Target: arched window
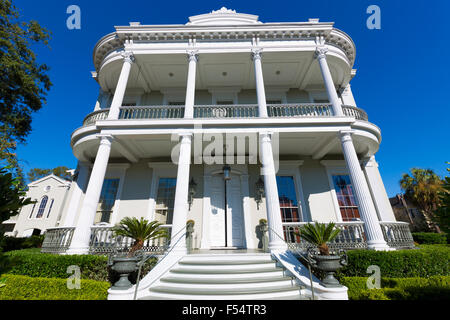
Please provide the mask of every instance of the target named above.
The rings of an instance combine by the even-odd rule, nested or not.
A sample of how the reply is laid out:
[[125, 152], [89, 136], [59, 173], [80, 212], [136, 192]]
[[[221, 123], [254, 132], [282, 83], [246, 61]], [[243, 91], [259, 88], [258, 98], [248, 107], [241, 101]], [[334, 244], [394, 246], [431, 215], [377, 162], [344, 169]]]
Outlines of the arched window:
[[36, 206], [37, 200], [33, 200], [35, 201], [33, 204], [29, 217], [31, 220], [32, 217]]
[[49, 218], [54, 202], [54, 199], [51, 199], [50, 204], [47, 215], [46, 219], [47, 218]]
[[43, 215], [48, 201], [48, 196], [43, 196], [45, 197], [42, 197], [39, 208], [37, 213], [36, 218], [42, 218]]

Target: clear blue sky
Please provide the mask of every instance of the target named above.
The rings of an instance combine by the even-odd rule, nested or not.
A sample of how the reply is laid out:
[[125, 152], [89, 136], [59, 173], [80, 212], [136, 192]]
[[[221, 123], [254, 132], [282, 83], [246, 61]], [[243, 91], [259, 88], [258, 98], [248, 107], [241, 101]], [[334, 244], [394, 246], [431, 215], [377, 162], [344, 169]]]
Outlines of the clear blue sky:
[[[75, 168], [77, 162], [71, 151], [70, 134], [80, 126], [85, 115], [92, 111], [98, 94], [98, 85], [91, 77], [90, 71], [94, 70], [92, 59], [92, 51], [95, 44], [102, 36], [113, 31], [115, 25], [126, 25], [131, 21], [139, 21], [144, 24], [185, 24], [189, 16], [206, 13], [224, 6], [240, 12], [259, 15], [261, 22], [288, 22], [305, 21], [309, 18], [318, 18], [324, 22], [334, 21], [336, 27], [350, 35], [356, 44], [357, 53], [355, 67], [358, 71], [357, 76], [351, 82], [357, 105], [368, 112], [370, 120], [381, 128], [383, 140], [376, 157], [380, 165], [380, 169], [389, 197], [401, 191], [398, 182], [403, 174], [413, 167], [431, 168], [441, 176], [446, 174], [446, 161], [450, 161], [449, 124], [450, 90], [448, 53], [450, 49], [448, 18], [450, 14], [450, 1], [442, 0], [414, 1], [382, 0], [326, 1], [261, 1], [158, 1], [140, 0], [126, 1], [108, 0], [69, 0], [48, 1], [15, 0], [15, 5], [21, 10], [22, 18], [26, 20], [34, 19], [52, 31], [51, 50], [41, 47], [36, 48], [39, 60], [51, 66], [50, 77], [54, 85], [48, 95], [48, 103], [33, 118], [33, 131], [26, 144], [18, 147], [18, 157], [23, 160], [25, 172], [32, 168], [51, 168], [62, 165]], [[373, 3], [381, 8], [381, 30], [369, 30], [366, 26], [366, 8]], [[66, 29], [67, 7], [74, 4], [81, 8], [81, 30], [70, 30]]]

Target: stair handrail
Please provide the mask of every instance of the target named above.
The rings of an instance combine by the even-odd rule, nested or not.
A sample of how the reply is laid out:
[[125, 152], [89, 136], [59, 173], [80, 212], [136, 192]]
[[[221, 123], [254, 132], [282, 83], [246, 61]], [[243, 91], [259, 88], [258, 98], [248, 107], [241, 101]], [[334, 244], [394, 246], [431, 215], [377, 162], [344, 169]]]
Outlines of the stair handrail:
[[[134, 300], [136, 300], [138, 288], [139, 288], [140, 278], [141, 271], [142, 267], [146, 261], [153, 257], [158, 257], [158, 255], [154, 254], [146, 254], [148, 255], [143, 255], [143, 258], [137, 263], [138, 267], [138, 273], [135, 288], [133, 299]], [[166, 250], [163, 256], [158, 261], [152, 269], [153, 269], [163, 261], [173, 249], [176, 245], [181, 239], [186, 236], [187, 232], [185, 231], [178, 239], [174, 244], [175, 245], [170, 245]], [[170, 237], [172, 238], [176, 237], [181, 231], [185, 230], [185, 228], [181, 228], [175, 235]]]
[[298, 255], [302, 257], [305, 262], [307, 263], [309, 274], [310, 283], [312, 296], [312, 300], [315, 300], [314, 288], [313, 284], [311, 266], [312, 262], [310, 261], [310, 257], [309, 255], [305, 256], [300, 250], [296, 248], [294, 249], [291, 248], [286, 240], [281, 236], [272, 228], [269, 225], [268, 228], [269, 229], [281, 240], [286, 244], [287, 250]]

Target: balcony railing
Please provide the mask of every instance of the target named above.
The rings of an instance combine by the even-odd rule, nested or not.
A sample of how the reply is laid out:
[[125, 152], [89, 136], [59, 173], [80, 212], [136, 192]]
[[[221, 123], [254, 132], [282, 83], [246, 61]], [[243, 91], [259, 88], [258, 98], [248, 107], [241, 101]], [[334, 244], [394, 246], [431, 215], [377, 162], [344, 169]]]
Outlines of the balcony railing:
[[41, 248], [41, 252], [46, 253], [64, 253], [69, 247], [71, 243], [72, 239], [73, 233], [75, 229], [74, 227], [61, 227], [59, 228], [51, 228], [47, 229], [45, 233], [45, 237]]
[[[134, 243], [133, 239], [126, 237], [114, 237], [112, 227], [108, 226], [93, 226], [91, 229], [91, 235], [89, 249], [89, 254], [109, 254], [117, 251], [122, 252], [131, 248]], [[161, 254], [168, 248], [170, 236], [171, 227], [166, 227], [169, 232], [169, 238], [161, 238], [153, 240], [148, 240], [144, 242], [143, 251], [152, 253]]]
[[401, 248], [409, 248], [414, 247], [414, 241], [411, 233], [409, 228], [409, 224], [405, 222], [380, 222], [381, 228], [385, 239], [387, 243], [390, 247], [398, 249]]
[[[336, 227], [342, 230], [341, 231], [337, 238], [329, 244], [330, 249], [335, 250], [342, 249], [346, 250], [353, 249], [363, 249], [367, 248], [367, 240], [364, 229], [364, 222], [360, 221], [354, 222], [342, 222], [336, 223]], [[397, 249], [405, 249], [414, 248], [414, 243], [408, 224], [403, 222], [380, 222], [384, 237], [389, 247]], [[301, 222], [299, 223], [283, 223], [283, 226], [285, 239], [291, 249], [297, 249], [304, 251], [313, 246], [294, 234], [307, 222]]]
[[[268, 116], [272, 118], [318, 117], [333, 117], [331, 105], [327, 104], [272, 104], [267, 106]], [[258, 117], [258, 105], [249, 104], [243, 105], [216, 105], [194, 106], [194, 118], [201, 119], [245, 118], [254, 118]], [[119, 119], [130, 120], [155, 119], [180, 119], [184, 117], [184, 106], [140, 106], [138, 107], [121, 107], [119, 115]], [[368, 121], [367, 113], [363, 110], [352, 106], [342, 106], [344, 116], [353, 117], [358, 120]], [[107, 119], [109, 109], [101, 109], [90, 114], [83, 120], [83, 126], [87, 126], [93, 124], [97, 121]]]
[[[130, 248], [133, 244], [133, 240], [129, 238], [113, 236], [112, 227], [108, 226], [93, 226], [91, 229], [90, 247], [89, 254], [108, 254], [117, 251], [124, 251]], [[354, 222], [340, 222], [335, 224], [341, 231], [340, 235], [328, 246], [333, 250], [342, 249], [346, 250], [355, 249], [363, 249], [367, 248], [367, 241], [364, 230], [364, 222], [360, 221]], [[389, 247], [397, 249], [405, 249], [414, 248], [414, 242], [408, 224], [404, 222], [380, 222], [385, 240]], [[63, 227], [61, 228], [51, 228], [46, 231], [45, 238], [42, 247], [41, 252], [46, 253], [64, 253], [70, 246], [74, 230], [74, 227]], [[286, 241], [291, 249], [298, 249], [305, 252], [311, 245], [296, 235], [295, 234], [306, 222], [298, 223], [283, 223], [284, 235]], [[161, 254], [169, 247], [170, 241], [170, 230], [169, 233], [169, 238], [145, 241], [143, 251]]]

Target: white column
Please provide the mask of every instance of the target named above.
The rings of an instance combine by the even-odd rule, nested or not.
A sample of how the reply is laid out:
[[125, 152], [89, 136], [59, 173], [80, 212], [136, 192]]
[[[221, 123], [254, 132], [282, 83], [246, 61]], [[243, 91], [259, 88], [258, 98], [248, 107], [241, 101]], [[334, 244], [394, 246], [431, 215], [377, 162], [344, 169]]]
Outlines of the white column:
[[386, 191], [378, 168], [378, 164], [375, 159], [375, 156], [372, 156], [369, 160], [365, 162], [364, 167], [364, 171], [367, 181], [378, 215], [379, 219], [382, 221], [396, 221], [395, 216]]
[[382, 250], [388, 250], [389, 248], [385, 242], [374, 204], [373, 203], [370, 192], [358, 159], [354, 146], [350, 131], [342, 131], [340, 135], [344, 157], [348, 168], [350, 177], [355, 195], [359, 208], [360, 215], [363, 221], [369, 249]]
[[267, 218], [269, 229], [269, 244], [268, 246], [270, 251], [278, 251], [287, 249], [286, 243], [282, 240], [283, 234], [283, 230], [279, 200], [276, 178], [276, 175], [271, 142], [271, 134], [267, 132], [262, 132], [260, 135], [260, 147], [261, 151], [262, 173], [264, 180], [264, 185], [266, 201]]
[[268, 118], [266, 99], [264, 84], [262, 67], [261, 58], [262, 53], [262, 49], [252, 49], [252, 58], [254, 62], [255, 72], [256, 88], [258, 104], [259, 116], [260, 117]]
[[85, 163], [79, 162], [78, 167], [78, 174], [76, 180], [71, 185], [71, 196], [70, 200], [64, 220], [62, 226], [69, 227], [73, 227], [74, 225], [77, 212], [80, 205], [80, 200], [88, 182], [89, 172], [89, 164]]
[[134, 58], [133, 54], [130, 52], [125, 52], [122, 54], [124, 62], [122, 68], [113, 98], [108, 116], [108, 119], [118, 119], [119, 115], [126, 89], [131, 68]]
[[190, 173], [191, 151], [191, 145], [192, 133], [184, 133], [180, 134], [181, 139], [178, 162], [177, 176], [174, 206], [173, 220], [172, 225], [172, 231], [171, 246], [173, 246], [172, 252], [179, 254], [187, 254], [185, 234], [188, 210], [189, 175]]
[[100, 135], [100, 144], [94, 164], [84, 200], [78, 219], [69, 250], [66, 252], [69, 254], [84, 254], [88, 253], [90, 236], [91, 232], [91, 227], [94, 221], [107, 167], [110, 154], [112, 141], [113, 137], [109, 135]]
[[326, 52], [329, 51], [325, 48], [317, 48], [315, 54], [315, 55], [318, 60], [320, 68], [329, 99], [332, 106], [333, 112], [335, 116], [344, 116], [342, 109], [340, 101], [336, 91], [326, 58]]
[[188, 54], [189, 65], [188, 70], [187, 85], [186, 89], [185, 108], [184, 118], [192, 119], [194, 114], [195, 91], [196, 81], [196, 73], [198, 57], [197, 51], [189, 51]]

